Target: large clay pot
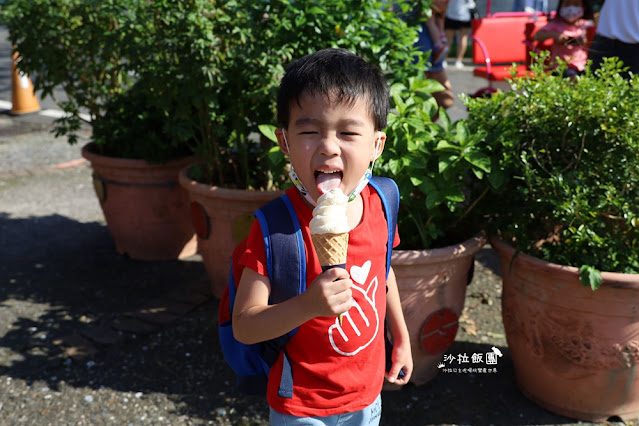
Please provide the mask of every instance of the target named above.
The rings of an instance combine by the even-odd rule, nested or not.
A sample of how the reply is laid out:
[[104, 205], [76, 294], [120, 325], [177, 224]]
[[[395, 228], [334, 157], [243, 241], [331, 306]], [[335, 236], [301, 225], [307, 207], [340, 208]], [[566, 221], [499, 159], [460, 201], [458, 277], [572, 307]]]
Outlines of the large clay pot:
[[215, 297], [220, 298], [228, 281], [231, 256], [233, 249], [247, 235], [254, 218], [253, 212], [271, 200], [282, 195], [283, 191], [256, 191], [221, 188], [200, 183], [187, 176], [188, 167], [179, 172], [179, 181], [189, 194], [191, 202], [191, 212], [192, 220], [196, 230], [199, 252], [211, 281], [212, 292]]
[[93, 149], [93, 144], [89, 143], [82, 148], [82, 154], [91, 164], [93, 171], [93, 183], [103, 211], [107, 225], [112, 236], [118, 253], [127, 254], [131, 259], [152, 261], [165, 260], [173, 260], [195, 254], [197, 250], [197, 244], [189, 213], [188, 194], [180, 186], [177, 180], [178, 172], [188, 164], [193, 162], [194, 158], [190, 157], [169, 161], [165, 164], [152, 164], [142, 160], [109, 157], [96, 154]]
[[[396, 277], [403, 311], [410, 336], [414, 366], [411, 382], [417, 385], [423, 385], [434, 377], [438, 371], [437, 365], [443, 360], [443, 355], [454, 341], [458, 327], [458, 319], [464, 308], [466, 289], [470, 279], [475, 255], [485, 244], [486, 240], [484, 234], [480, 234], [460, 244], [429, 250], [394, 250], [391, 262]], [[394, 385], [386, 384], [384, 389], [389, 390], [398, 388]]]
[[502, 312], [507, 340], [519, 388], [530, 399], [547, 410], [573, 418], [598, 422], [604, 421], [613, 415], [627, 420], [639, 416], [639, 376], [637, 371], [639, 362], [639, 274], [602, 273], [603, 283], [596, 292], [580, 284], [578, 268], [553, 264], [519, 252], [514, 259], [515, 249], [498, 238], [491, 238], [491, 243], [500, 258], [503, 281]]

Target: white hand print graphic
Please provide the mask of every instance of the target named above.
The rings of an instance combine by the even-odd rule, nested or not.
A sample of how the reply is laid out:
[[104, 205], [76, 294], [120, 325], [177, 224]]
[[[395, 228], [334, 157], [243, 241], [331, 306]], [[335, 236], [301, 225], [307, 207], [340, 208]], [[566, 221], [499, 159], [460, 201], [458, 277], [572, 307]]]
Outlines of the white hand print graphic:
[[371, 261], [367, 260], [362, 266], [352, 266], [350, 272], [351, 277], [355, 283], [352, 288], [354, 302], [352, 308], [344, 314], [343, 326], [339, 325], [337, 318], [334, 324], [329, 327], [328, 332], [332, 347], [338, 353], [345, 356], [353, 356], [366, 347], [375, 339], [379, 329], [379, 315], [375, 303], [375, 297], [378, 284], [378, 280], [375, 276], [366, 288], [364, 286], [371, 268]]

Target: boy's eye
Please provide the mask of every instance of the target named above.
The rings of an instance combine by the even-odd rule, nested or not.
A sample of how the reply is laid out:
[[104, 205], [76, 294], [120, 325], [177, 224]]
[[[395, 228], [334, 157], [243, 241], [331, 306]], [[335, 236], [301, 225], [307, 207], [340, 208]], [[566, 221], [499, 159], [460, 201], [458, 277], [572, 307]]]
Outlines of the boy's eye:
[[353, 138], [356, 138], [362, 135], [361, 134], [361, 133], [353, 131], [344, 131], [339, 134], [343, 135], [341, 136], [349, 139]]

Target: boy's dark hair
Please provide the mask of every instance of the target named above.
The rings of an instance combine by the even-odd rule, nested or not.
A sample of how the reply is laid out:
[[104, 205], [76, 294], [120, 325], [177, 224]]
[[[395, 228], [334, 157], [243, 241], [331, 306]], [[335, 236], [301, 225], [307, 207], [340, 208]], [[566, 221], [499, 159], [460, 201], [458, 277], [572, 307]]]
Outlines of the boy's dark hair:
[[[593, 19], [594, 17], [594, 10], [590, 0], [582, 0], [583, 10], [584, 8], [584, 13], [582, 19]], [[556, 11], [557, 11], [557, 13], [555, 19], [562, 19], [559, 15], [559, 11], [561, 7], [562, 7], [565, 0], [559, 0]]]
[[325, 96], [335, 102], [353, 104], [359, 97], [364, 97], [369, 101], [370, 110], [376, 130], [386, 129], [389, 110], [389, 90], [388, 85], [381, 71], [376, 67], [348, 50], [343, 49], [329, 48], [303, 57], [295, 61], [288, 67], [280, 85], [277, 101], [277, 120], [281, 127], [288, 128], [292, 101], [299, 103], [300, 97], [304, 94]]

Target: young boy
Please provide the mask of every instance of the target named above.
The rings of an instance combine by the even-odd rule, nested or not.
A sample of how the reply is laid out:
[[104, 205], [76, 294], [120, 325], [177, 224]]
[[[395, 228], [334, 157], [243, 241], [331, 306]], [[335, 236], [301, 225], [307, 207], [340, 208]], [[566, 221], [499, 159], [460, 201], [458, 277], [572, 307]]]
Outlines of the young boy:
[[[233, 331], [237, 340], [249, 344], [273, 339], [299, 327], [298, 331], [287, 343], [285, 349], [294, 380], [293, 398], [278, 397], [278, 387], [283, 369], [283, 357], [281, 353], [270, 371], [266, 397], [271, 408], [271, 424], [282, 424], [301, 418], [316, 417], [316, 424], [323, 424], [343, 415], [352, 416], [350, 424], [379, 424], [381, 412], [380, 394], [385, 376], [389, 382], [402, 385], [409, 381], [413, 366], [408, 332], [402, 313], [396, 281], [392, 268], [386, 281], [387, 226], [380, 198], [371, 186], [360, 184], [367, 181], [369, 165], [381, 155], [386, 137], [384, 133], [389, 107], [389, 87], [380, 71], [352, 53], [339, 49], [325, 49], [297, 60], [287, 70], [282, 80], [278, 96], [278, 120], [281, 127], [276, 132], [280, 148], [290, 158], [292, 179], [295, 185], [287, 190], [300, 223], [306, 250], [307, 274], [307, 291], [280, 304], [269, 305], [270, 284], [265, 264], [265, 250], [259, 223], [253, 223], [247, 242], [247, 248], [238, 261], [244, 268], [238, 289], [233, 316]], [[311, 240], [309, 222], [322, 185], [338, 187], [353, 199], [347, 206], [347, 220], [350, 228], [346, 269], [333, 268], [323, 272]], [[385, 374], [384, 317], [388, 321], [394, 345], [391, 370]], [[342, 326], [335, 318], [344, 312]], [[396, 232], [394, 246], [400, 242]], [[399, 379], [400, 369], [406, 374]]]

